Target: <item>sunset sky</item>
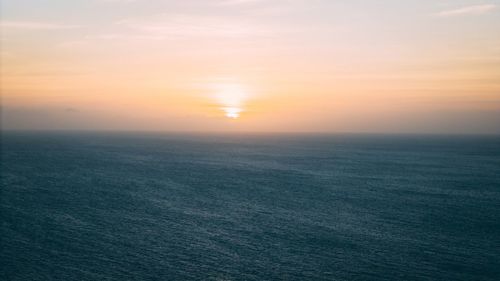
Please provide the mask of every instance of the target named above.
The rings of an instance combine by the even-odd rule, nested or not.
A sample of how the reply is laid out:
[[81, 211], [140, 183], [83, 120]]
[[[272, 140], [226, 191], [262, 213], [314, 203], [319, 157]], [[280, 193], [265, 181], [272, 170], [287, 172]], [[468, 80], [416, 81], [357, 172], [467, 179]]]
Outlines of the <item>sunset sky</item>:
[[2, 0], [1, 33], [1, 89], [2, 129], [138, 130], [177, 131], [349, 132], [444, 133], [500, 133], [500, 1], [445, 0], [224, 0]]

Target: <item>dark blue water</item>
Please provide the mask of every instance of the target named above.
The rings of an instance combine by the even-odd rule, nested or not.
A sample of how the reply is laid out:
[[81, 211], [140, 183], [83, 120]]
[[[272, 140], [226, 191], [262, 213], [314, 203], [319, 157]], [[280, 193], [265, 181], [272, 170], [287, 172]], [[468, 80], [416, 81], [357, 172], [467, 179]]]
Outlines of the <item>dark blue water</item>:
[[473, 137], [325, 135], [190, 135], [8, 132], [2, 135], [1, 181], [0, 280], [500, 280], [500, 137]]

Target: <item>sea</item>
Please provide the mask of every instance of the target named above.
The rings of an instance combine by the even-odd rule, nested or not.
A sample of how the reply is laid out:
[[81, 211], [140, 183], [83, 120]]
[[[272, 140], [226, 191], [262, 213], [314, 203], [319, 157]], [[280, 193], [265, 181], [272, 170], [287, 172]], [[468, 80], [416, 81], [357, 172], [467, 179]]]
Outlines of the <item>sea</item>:
[[3, 131], [1, 136], [0, 245], [0, 280], [336, 280], [500, 280], [500, 136], [381, 135], [359, 134], [239, 134], [62, 132]]

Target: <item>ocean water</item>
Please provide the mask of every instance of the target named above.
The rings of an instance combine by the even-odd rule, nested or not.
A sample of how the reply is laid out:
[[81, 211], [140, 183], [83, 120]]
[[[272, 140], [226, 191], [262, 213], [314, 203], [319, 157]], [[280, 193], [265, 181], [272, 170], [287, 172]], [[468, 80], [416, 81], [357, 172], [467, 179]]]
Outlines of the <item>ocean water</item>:
[[0, 250], [0, 280], [500, 280], [500, 138], [491, 136], [447, 136], [319, 135], [214, 135], [3, 132], [1, 137]]

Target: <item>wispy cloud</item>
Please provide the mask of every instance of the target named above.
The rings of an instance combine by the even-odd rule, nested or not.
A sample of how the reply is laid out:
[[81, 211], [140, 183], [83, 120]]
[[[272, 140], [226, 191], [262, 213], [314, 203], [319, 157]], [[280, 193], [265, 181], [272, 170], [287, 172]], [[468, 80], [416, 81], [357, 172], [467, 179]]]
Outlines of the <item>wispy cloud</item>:
[[138, 0], [99, 0], [102, 2], [117, 3], [128, 3], [135, 2]]
[[447, 10], [436, 13], [435, 16], [442, 17], [448, 17], [466, 15], [479, 15], [488, 13], [496, 9], [498, 5], [492, 4], [484, 4], [482, 5], [475, 5], [463, 7], [455, 9]]
[[175, 15], [177, 16], [160, 15], [149, 19], [131, 19], [118, 21], [114, 25], [128, 28], [137, 32], [141, 32], [144, 35], [163, 38], [188, 37], [240, 37], [261, 34], [266, 34], [267, 30], [255, 24], [247, 22], [242, 22], [236, 19], [229, 19], [205, 16]]
[[67, 29], [78, 28], [82, 26], [74, 25], [63, 24], [44, 22], [22, 21], [2, 21], [0, 24], [1, 29], [2, 28], [13, 29], [36, 30], [48, 30]]
[[263, 0], [222, 0], [217, 4], [220, 5], [232, 5], [249, 4], [254, 3], [263, 2]]

